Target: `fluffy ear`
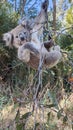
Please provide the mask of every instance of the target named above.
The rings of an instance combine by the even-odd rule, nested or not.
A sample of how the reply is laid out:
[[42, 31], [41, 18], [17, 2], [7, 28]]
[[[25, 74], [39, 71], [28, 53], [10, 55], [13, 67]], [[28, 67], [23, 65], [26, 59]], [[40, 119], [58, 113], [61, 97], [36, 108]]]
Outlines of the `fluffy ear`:
[[3, 34], [3, 40], [5, 41], [6, 45], [7, 46], [12, 47], [13, 39], [13, 35], [10, 33], [7, 33]]
[[27, 19], [24, 19], [21, 23], [21, 25], [25, 28], [27, 23]]
[[49, 41], [46, 41], [43, 43], [45, 48], [49, 51], [51, 48], [52, 47], [54, 46], [54, 42], [51, 38]]
[[50, 1], [46, 0], [42, 3], [42, 8], [46, 13], [47, 11], [49, 2]]

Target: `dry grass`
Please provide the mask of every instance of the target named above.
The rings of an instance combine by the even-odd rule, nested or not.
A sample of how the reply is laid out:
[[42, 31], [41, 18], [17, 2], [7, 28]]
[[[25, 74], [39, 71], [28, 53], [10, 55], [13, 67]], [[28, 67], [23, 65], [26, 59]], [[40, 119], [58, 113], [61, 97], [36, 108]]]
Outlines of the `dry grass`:
[[[66, 114], [67, 112], [68, 120], [66, 123], [63, 123], [63, 119], [62, 116], [59, 120], [57, 117], [57, 113], [51, 109], [45, 108], [42, 110], [37, 108], [36, 111], [35, 110], [33, 116], [30, 116], [26, 123], [26, 126], [25, 126], [27, 130], [27, 126], [29, 126], [29, 128], [34, 126], [35, 122], [39, 122], [39, 124], [43, 124], [44, 123], [46, 128], [48, 128], [50, 130], [72, 130], [72, 124], [70, 124], [72, 120], [73, 122], [73, 95], [72, 93], [66, 102], [66, 105], [64, 102], [66, 101], [62, 100], [61, 103], [62, 108], [64, 105], [64, 109], [63, 109]], [[0, 130], [3, 130], [4, 127], [4, 130], [7, 130], [5, 129], [9, 126], [11, 127], [8, 129], [12, 130], [16, 130], [15, 124], [14, 121], [16, 115], [17, 109], [18, 111], [18, 106], [14, 107], [16, 106], [13, 104], [11, 105], [6, 107], [5, 106], [1, 112], [0, 123]], [[21, 107], [19, 108], [20, 112], [20, 115], [23, 115], [28, 112], [31, 111], [31, 107], [29, 103], [26, 107], [24, 106], [25, 107]], [[50, 111], [51, 113], [50, 119], [48, 123], [46, 123], [47, 119], [47, 115]], [[41, 125], [37, 127], [38, 129], [36, 130], [42, 130], [42, 128], [40, 129], [38, 128], [42, 126]]]

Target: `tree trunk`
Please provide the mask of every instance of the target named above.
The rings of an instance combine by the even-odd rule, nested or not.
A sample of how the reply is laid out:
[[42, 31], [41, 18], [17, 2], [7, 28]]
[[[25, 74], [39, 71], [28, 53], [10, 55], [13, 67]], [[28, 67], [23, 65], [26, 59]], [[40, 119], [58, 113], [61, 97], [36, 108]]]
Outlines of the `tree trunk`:
[[21, 19], [24, 15], [24, 8], [26, 1], [27, 0], [21, 0], [20, 3], [20, 9]]
[[16, 3], [17, 5], [17, 0], [15, 0], [15, 6], [14, 4], [15, 11], [16, 13], [16, 5], [17, 7]]
[[53, 4], [53, 23], [54, 35], [56, 32], [56, 0], [52, 0]]

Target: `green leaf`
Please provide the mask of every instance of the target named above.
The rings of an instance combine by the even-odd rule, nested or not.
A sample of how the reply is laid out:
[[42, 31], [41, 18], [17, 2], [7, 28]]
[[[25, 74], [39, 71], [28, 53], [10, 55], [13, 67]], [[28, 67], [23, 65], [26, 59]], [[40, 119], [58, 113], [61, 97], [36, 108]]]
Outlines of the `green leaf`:
[[58, 119], [60, 119], [62, 115], [61, 114], [59, 111], [57, 114]]
[[37, 123], [36, 122], [34, 130], [38, 129], [36, 128], [41, 124]]
[[55, 104], [50, 104], [48, 105], [49, 104], [43, 106], [47, 108], [55, 107], [57, 105]]
[[17, 123], [20, 119], [20, 113], [19, 109], [18, 109], [15, 119], [15, 120]]
[[73, 0], [69, 0], [69, 3], [73, 2], [71, 1]]
[[57, 114], [58, 119], [60, 119], [62, 116], [63, 109], [60, 109]]
[[51, 113], [50, 111], [47, 115], [48, 116], [47, 121], [48, 122], [49, 122]]
[[64, 123], [66, 123], [68, 119], [67, 114], [65, 117], [64, 115], [63, 122]]
[[[56, 96], [56, 93], [52, 91], [49, 91], [48, 94], [49, 98], [51, 99], [52, 103], [57, 110], [58, 108], [58, 104]], [[53, 107], [52, 105], [51, 107]]]
[[23, 123], [22, 122], [21, 124], [17, 124], [16, 129], [17, 130], [24, 130], [23, 126], [24, 127]]
[[25, 113], [24, 115], [22, 115], [21, 119], [27, 119], [31, 114], [31, 112], [29, 112]]

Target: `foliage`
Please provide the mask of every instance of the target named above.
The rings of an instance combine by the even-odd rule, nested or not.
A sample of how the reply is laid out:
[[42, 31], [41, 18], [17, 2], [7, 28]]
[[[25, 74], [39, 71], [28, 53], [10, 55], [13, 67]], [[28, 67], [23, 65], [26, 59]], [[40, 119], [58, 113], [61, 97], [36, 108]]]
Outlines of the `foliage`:
[[73, 25], [73, 7], [69, 8], [71, 9], [68, 9], [66, 16], [67, 27], [68, 26], [69, 26]]
[[0, 36], [4, 33], [10, 30], [16, 26], [17, 24], [17, 22], [19, 18], [19, 14], [13, 11], [13, 10], [10, 4], [6, 2], [3, 3], [2, 1], [0, 4]]
[[71, 28], [68, 32], [72, 37], [73, 33], [73, 6], [69, 9], [68, 10], [66, 14], [66, 27], [71, 27]]
[[73, 49], [73, 39], [70, 34], [66, 33], [67, 34], [61, 34], [59, 38], [58, 39], [58, 44], [62, 47], [60, 48], [64, 49], [68, 51]]

